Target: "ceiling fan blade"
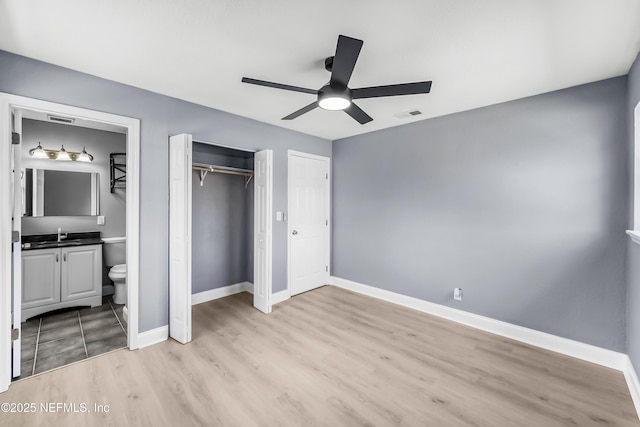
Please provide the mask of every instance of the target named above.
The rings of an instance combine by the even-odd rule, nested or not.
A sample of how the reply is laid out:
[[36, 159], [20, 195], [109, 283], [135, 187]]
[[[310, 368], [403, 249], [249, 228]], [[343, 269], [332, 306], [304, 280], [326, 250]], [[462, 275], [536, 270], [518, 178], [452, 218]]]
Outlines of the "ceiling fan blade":
[[430, 92], [432, 81], [423, 81], [425, 82], [420, 82], [399, 84], [352, 89], [352, 95], [353, 99], [357, 99], [392, 96], [405, 95], [428, 93]]
[[274, 88], [305, 93], [316, 95], [318, 90], [309, 89], [290, 85], [288, 85], [266, 81], [244, 77], [242, 79], [242, 83], [246, 83]]
[[314, 102], [300, 109], [281, 119], [282, 120], [291, 120], [296, 118], [318, 107], [318, 105], [317, 101], [314, 101]]
[[365, 124], [373, 120], [371, 117], [355, 104], [351, 102], [351, 105], [344, 110], [344, 111], [361, 124]]
[[358, 57], [363, 44], [362, 40], [352, 38], [347, 36], [339, 35], [336, 51], [333, 61], [331, 78], [330, 83], [333, 86], [345, 87], [347, 86], [353, 71]]

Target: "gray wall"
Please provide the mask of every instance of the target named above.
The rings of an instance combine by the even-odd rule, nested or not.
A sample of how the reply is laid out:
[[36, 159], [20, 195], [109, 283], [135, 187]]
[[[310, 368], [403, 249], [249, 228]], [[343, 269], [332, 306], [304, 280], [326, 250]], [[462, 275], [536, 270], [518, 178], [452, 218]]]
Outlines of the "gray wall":
[[[71, 70], [1, 51], [0, 56], [0, 91], [141, 119], [140, 235], [140, 331], [145, 331], [168, 324], [168, 136], [185, 132], [194, 135], [193, 139], [248, 149], [272, 149], [274, 156], [274, 211], [287, 211], [287, 149], [293, 149], [324, 156], [331, 156], [331, 142], [256, 121]], [[273, 292], [286, 289], [286, 222], [274, 222], [273, 231]]]
[[[627, 257], [627, 284], [628, 288], [627, 301], [627, 350], [636, 371], [640, 373], [640, 246], [628, 239], [627, 244], [628, 248]], [[634, 110], [640, 101], [640, 55], [638, 55], [628, 75], [628, 104], [627, 111], [628, 121], [629, 161], [630, 200], [633, 200], [633, 179], [634, 137]], [[629, 218], [629, 229], [633, 229], [633, 212], [631, 208]]]
[[[126, 152], [126, 135], [117, 133], [33, 120], [23, 119], [22, 166], [26, 168], [69, 170], [81, 172], [95, 172], [99, 174], [100, 214], [105, 216], [105, 226], [98, 226], [96, 216], [24, 217], [22, 221], [23, 234], [56, 233], [59, 226], [65, 232], [101, 231], [103, 237], [124, 236], [126, 231], [126, 211], [125, 194], [122, 189], [110, 194], [109, 152]], [[47, 159], [33, 159], [28, 154], [29, 150], [37, 146], [40, 141], [44, 148], [59, 149], [62, 144], [69, 151], [81, 151], [83, 147], [95, 157], [92, 163], [75, 162], [58, 162]]]
[[[625, 350], [625, 282], [624, 267], [627, 202], [626, 77], [622, 77], [524, 99], [383, 130], [333, 142], [333, 230], [332, 275], [617, 351]], [[464, 300], [458, 303], [451, 298], [454, 286], [463, 288]]]
[[[253, 186], [251, 182], [245, 189], [246, 177], [217, 173], [207, 173], [202, 187], [200, 183], [200, 171], [192, 171], [192, 291], [196, 293], [251, 280], [248, 273], [253, 270], [250, 254], [253, 250], [252, 234], [250, 230], [253, 226], [251, 209], [248, 198], [253, 198]], [[252, 161], [225, 156], [205, 156], [207, 148], [194, 144], [193, 163], [202, 163], [247, 168]]]

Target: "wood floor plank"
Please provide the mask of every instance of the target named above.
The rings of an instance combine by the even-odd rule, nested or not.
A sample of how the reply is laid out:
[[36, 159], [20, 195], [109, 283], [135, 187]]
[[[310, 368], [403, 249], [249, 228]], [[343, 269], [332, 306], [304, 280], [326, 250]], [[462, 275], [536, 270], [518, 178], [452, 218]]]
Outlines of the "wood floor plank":
[[239, 294], [193, 307], [193, 342], [185, 346], [171, 340], [137, 351], [122, 350], [16, 382], [0, 398], [0, 402], [86, 404], [91, 411], [95, 403], [109, 406], [109, 413], [43, 413], [0, 413], [0, 426], [27, 426], [42, 425], [127, 426], [199, 425], [216, 426], [511, 426], [640, 426], [623, 375], [617, 371], [501, 337], [426, 314], [329, 286], [296, 296], [274, 307], [274, 312], [266, 316], [253, 308], [250, 294]]

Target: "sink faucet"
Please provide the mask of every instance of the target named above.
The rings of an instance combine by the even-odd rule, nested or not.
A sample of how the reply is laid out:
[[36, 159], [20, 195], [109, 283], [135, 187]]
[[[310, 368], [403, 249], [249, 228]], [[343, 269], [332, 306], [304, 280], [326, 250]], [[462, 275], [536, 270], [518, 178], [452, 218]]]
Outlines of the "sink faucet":
[[63, 233], [62, 234], [61, 229], [59, 226], [58, 230], [58, 234], [57, 232], [58, 237], [57, 241], [60, 242], [64, 239], [68, 238], [67, 237], [67, 233]]

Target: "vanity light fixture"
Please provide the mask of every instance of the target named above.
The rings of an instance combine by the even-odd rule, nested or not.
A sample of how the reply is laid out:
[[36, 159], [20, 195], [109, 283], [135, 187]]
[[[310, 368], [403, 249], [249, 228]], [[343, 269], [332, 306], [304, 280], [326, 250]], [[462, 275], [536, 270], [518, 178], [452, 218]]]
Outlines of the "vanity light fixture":
[[41, 159], [59, 160], [64, 161], [68, 161], [93, 162], [93, 156], [87, 152], [85, 146], [80, 153], [65, 150], [64, 146], [62, 145], [60, 150], [51, 150], [42, 148], [40, 141], [37, 147], [29, 150], [29, 154], [32, 158]]

